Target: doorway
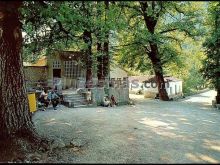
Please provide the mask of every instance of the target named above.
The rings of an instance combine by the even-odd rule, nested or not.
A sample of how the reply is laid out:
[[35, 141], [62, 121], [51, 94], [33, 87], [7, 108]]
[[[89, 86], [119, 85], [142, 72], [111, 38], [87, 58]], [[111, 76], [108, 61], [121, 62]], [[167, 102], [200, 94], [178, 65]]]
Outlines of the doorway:
[[61, 78], [61, 69], [53, 69], [53, 78]]

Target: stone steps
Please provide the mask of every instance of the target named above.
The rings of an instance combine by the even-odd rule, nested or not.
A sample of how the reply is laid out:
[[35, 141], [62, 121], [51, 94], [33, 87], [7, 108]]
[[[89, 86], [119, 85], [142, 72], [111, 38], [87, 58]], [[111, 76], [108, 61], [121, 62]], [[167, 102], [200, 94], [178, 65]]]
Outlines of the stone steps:
[[64, 105], [70, 108], [77, 107], [86, 107], [87, 105], [87, 103], [85, 97], [79, 94], [78, 94], [72, 93], [74, 94], [65, 94], [64, 97]]

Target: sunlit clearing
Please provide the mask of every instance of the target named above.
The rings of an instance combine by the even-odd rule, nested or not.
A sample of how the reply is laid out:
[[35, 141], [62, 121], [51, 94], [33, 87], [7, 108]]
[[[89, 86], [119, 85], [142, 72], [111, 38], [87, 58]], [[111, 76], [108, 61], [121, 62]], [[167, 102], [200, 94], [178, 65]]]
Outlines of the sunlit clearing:
[[170, 124], [160, 121], [156, 120], [152, 120], [147, 118], [143, 118], [141, 122], [140, 120], [139, 123], [145, 124], [145, 125], [153, 127], [164, 127], [168, 129], [176, 129], [173, 127], [169, 126]]
[[204, 161], [210, 163], [219, 163], [219, 161], [207, 155], [201, 154], [197, 155], [199, 156], [195, 155], [191, 154], [192, 153], [188, 153], [187, 152], [186, 157], [193, 161], [198, 162], [200, 162]]

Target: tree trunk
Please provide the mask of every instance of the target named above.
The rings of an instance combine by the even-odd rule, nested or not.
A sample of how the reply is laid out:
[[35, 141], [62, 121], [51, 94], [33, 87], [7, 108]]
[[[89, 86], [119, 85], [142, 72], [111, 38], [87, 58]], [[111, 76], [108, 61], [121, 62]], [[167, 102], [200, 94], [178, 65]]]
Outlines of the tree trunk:
[[[102, 55], [97, 57], [98, 65], [98, 73], [97, 71], [98, 81], [102, 83], [99, 83], [100, 87], [101, 86], [105, 85], [101, 82], [103, 82], [107, 79], [108, 81], [109, 75], [109, 70], [110, 66], [109, 59], [109, 33], [108, 31], [104, 31], [105, 35], [104, 42], [102, 42], [98, 41], [97, 46], [97, 51]], [[105, 1], [105, 12], [109, 9], [109, 1]], [[98, 35], [97, 37], [99, 41], [101, 39]], [[105, 22], [107, 18], [106, 17], [106, 13], [105, 16]], [[99, 14], [101, 14], [100, 12]]]
[[158, 90], [159, 94], [159, 98], [164, 101], [168, 101], [169, 99], [165, 86], [165, 83], [163, 75], [163, 71], [160, 58], [158, 56], [158, 49], [156, 44], [151, 43], [150, 45], [151, 49], [151, 51], [148, 56], [149, 56], [150, 59], [152, 63], [155, 74], [156, 79], [157, 83]]
[[0, 104], [1, 102], [0, 111], [0, 138], [11, 137], [18, 134], [22, 134], [27, 133], [34, 130], [28, 103], [27, 93], [25, 85], [23, 67], [21, 53], [22, 43], [21, 24], [19, 20], [19, 13], [18, 8], [22, 5], [22, 1], [14, 2], [0, 2]]
[[[159, 58], [159, 53], [157, 43], [153, 41], [149, 41], [150, 47], [151, 49], [149, 53], [148, 52], [148, 57], [149, 57], [152, 63], [155, 74], [159, 94], [159, 98], [164, 101], [168, 101], [169, 99], [168, 95], [166, 91], [164, 79], [163, 74], [163, 70], [160, 57]], [[140, 2], [141, 8], [142, 12], [143, 10], [143, 15], [146, 27], [153, 37], [155, 30], [159, 15], [158, 14], [160, 13], [153, 13], [157, 16], [155, 18], [152, 13], [152, 16], [147, 15], [146, 12], [148, 9], [148, 2]], [[153, 12], [155, 12], [154, 10]]]
[[91, 32], [90, 32], [86, 30], [85, 30], [83, 34], [83, 37], [84, 41], [87, 45], [87, 47], [85, 51], [86, 61], [86, 88], [92, 88], [93, 84], [91, 83], [93, 83], [92, 78], [92, 37]]
[[108, 35], [109, 37], [108, 32], [106, 32], [106, 39], [104, 43], [103, 54], [104, 52], [103, 61], [103, 70], [104, 78], [107, 79], [109, 78], [110, 67], [109, 54], [109, 43], [108, 38], [109, 40]]
[[103, 62], [102, 47], [101, 43], [97, 43], [97, 51], [99, 54], [97, 58], [97, 64], [98, 62], [97, 67], [97, 71], [98, 83], [99, 87], [103, 87], [105, 77], [104, 76], [103, 68], [104, 68]]
[[[97, 51], [98, 55], [97, 60], [97, 71], [98, 85], [99, 87], [103, 87], [104, 83], [104, 79], [105, 79], [103, 71], [103, 53], [102, 40], [100, 36], [101, 36], [101, 29], [102, 31], [101, 27], [98, 27], [97, 34]], [[97, 11], [97, 17], [98, 15], [97, 20], [98, 18], [100, 22], [101, 21], [102, 13], [100, 7], [100, 6], [98, 6]], [[101, 1], [97, 1], [97, 4], [100, 5], [102, 2]]]
[[216, 103], [219, 104], [220, 104], [220, 89], [217, 90]]
[[[103, 54], [104, 52], [103, 61], [103, 71], [104, 77], [107, 81], [109, 80], [110, 68], [109, 50], [109, 31], [107, 31], [109, 30], [105, 31], [105, 38], [103, 46]], [[109, 1], [105, 1], [105, 22], [107, 19], [107, 14], [106, 14], [109, 8]], [[108, 83], [109, 85], [109, 82]]]

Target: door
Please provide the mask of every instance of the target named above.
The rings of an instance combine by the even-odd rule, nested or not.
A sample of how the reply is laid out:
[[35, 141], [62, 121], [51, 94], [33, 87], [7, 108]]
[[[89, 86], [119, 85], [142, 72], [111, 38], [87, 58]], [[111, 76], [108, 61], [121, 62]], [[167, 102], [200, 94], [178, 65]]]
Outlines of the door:
[[53, 78], [61, 78], [61, 69], [53, 69]]

